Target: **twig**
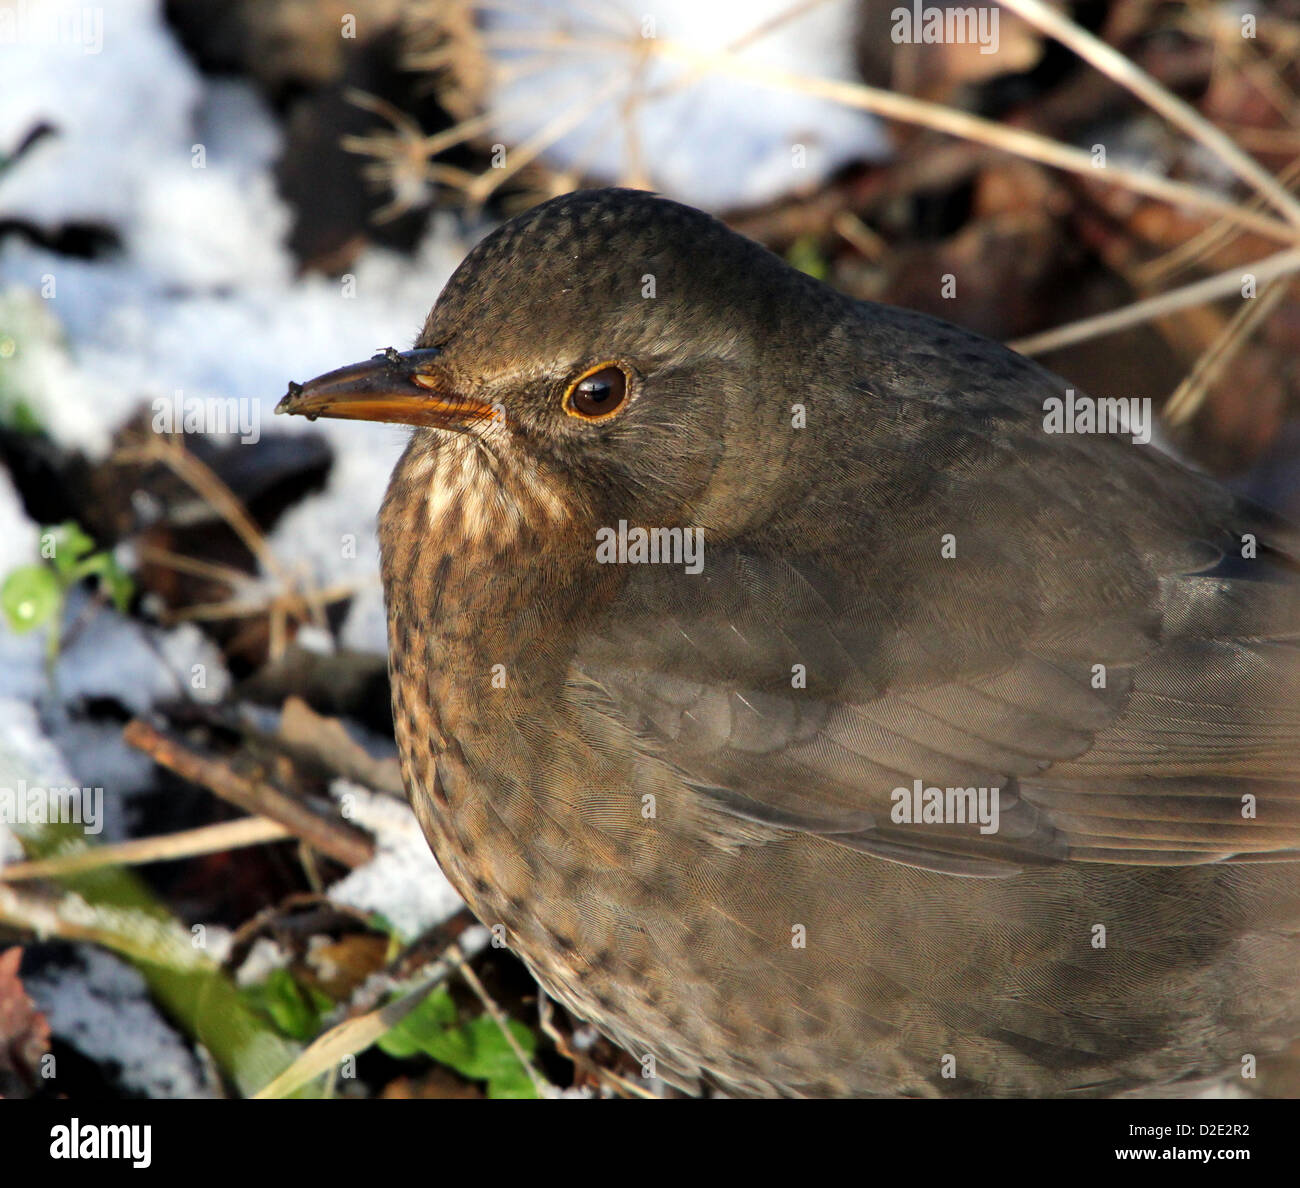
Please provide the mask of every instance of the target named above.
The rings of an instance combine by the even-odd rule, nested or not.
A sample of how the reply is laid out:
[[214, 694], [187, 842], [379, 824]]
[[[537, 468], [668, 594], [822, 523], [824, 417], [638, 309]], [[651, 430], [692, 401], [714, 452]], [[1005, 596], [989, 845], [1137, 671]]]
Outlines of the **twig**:
[[165, 613], [164, 619], [168, 624], [185, 621], [215, 621], [256, 616], [274, 610], [284, 613], [296, 613], [309, 610], [315, 605], [326, 605], [354, 596], [358, 588], [354, 583], [336, 585], [307, 594], [288, 594], [228, 600], [209, 603], [198, 603]]
[[878, 264], [887, 254], [887, 246], [883, 238], [870, 228], [855, 214], [848, 210], [840, 210], [832, 218], [832, 228], [864, 257], [869, 263]]
[[253, 555], [271, 573], [286, 585], [290, 584], [290, 575], [283, 568], [260, 530], [231, 490], [213, 471], [180, 443], [157, 435], [145, 444], [121, 449], [116, 456], [117, 461], [162, 462], [189, 486], [224, 519]]
[[408, 1015], [466, 959], [457, 942], [452, 942], [428, 968], [430, 974], [402, 997], [379, 1008], [346, 1020], [327, 1031], [306, 1048], [289, 1067], [253, 1095], [258, 1099], [284, 1098], [291, 1095], [320, 1076], [332, 1071], [342, 1059], [367, 1049]]
[[1246, 301], [1206, 351], [1201, 355], [1193, 369], [1183, 380], [1164, 406], [1163, 417], [1171, 427], [1186, 423], [1199, 409], [1210, 389], [1220, 378], [1225, 368], [1259, 325], [1271, 314], [1287, 291], [1288, 279], [1279, 277], [1255, 298]]
[[612, 1070], [599, 1065], [584, 1053], [574, 1051], [568, 1040], [555, 1025], [550, 998], [539, 985], [539, 1022], [542, 1032], [550, 1038], [561, 1055], [572, 1062], [579, 1069], [628, 1096], [657, 1100], [659, 1096], [640, 1085], [631, 1081]]
[[[1109, 164], [1100, 169], [1090, 153], [1027, 130], [1008, 127], [946, 106], [862, 84], [791, 73], [763, 63], [742, 60], [734, 50], [812, 5], [797, 4], [720, 51], [703, 51], [667, 39], [637, 38], [635, 43], [615, 37], [583, 35], [564, 30], [503, 31], [484, 36], [483, 42], [496, 48], [532, 51], [538, 58], [545, 52], [655, 56], [680, 61], [691, 68], [687, 80], [715, 71], [774, 87], [796, 91], [980, 143], [1089, 178], [1223, 218], [1284, 243], [1295, 243], [1300, 222], [1300, 203], [1260, 165], [1236, 147], [1228, 137], [1117, 52], [1034, 0], [1016, 0], [1014, 7], [1032, 23], [1050, 23], [1049, 32], [1119, 81], [1221, 156], [1240, 174], [1284, 212], [1287, 222], [1250, 209], [1210, 191], [1130, 167]], [[609, 87], [597, 88], [586, 102], [561, 113], [513, 153], [509, 168], [482, 175], [467, 191], [468, 198], [481, 203], [507, 176], [528, 163], [608, 97]], [[627, 71], [615, 71], [614, 83], [626, 82]]]
[[536, 158], [550, 146], [578, 126], [605, 102], [613, 97], [624, 84], [623, 76], [616, 73], [614, 77], [578, 102], [559, 112], [531, 137], [510, 152], [504, 167], [487, 171], [470, 184], [466, 191], [466, 198], [473, 205], [481, 205], [498, 188]]
[[156, 546], [142, 545], [136, 550], [139, 561], [154, 564], [194, 576], [204, 577], [233, 587], [255, 581], [252, 575], [236, 567], [178, 554]]
[[[1225, 219], [1219, 219], [1173, 249], [1131, 271], [1133, 283], [1140, 288], [1162, 282], [1177, 272], [1188, 268], [1217, 248], [1226, 247], [1240, 236], [1242, 230]], [[1288, 186], [1300, 176], [1300, 156], [1279, 172], [1279, 179]], [[1264, 200], [1256, 194], [1247, 201], [1250, 209], [1260, 209]]]
[[[326, 601], [339, 601], [338, 586], [325, 593], [309, 587], [297, 593], [295, 577], [282, 565], [259, 528], [232, 490], [179, 440], [158, 436], [143, 444], [121, 448], [115, 455], [116, 462], [163, 463], [188, 485], [229, 525], [261, 566], [284, 591], [249, 609], [249, 601], [210, 603], [170, 613], [170, 620], [235, 618], [267, 612], [270, 618], [268, 652], [275, 659], [283, 653], [287, 636], [287, 615], [299, 609], [316, 627], [327, 628]], [[229, 570], [244, 580], [237, 582], [232, 578], [213, 575], [235, 586], [255, 584], [253, 577]], [[199, 572], [207, 563], [191, 559], [183, 566], [171, 561], [172, 566]]]
[[1213, 152], [1234, 172], [1268, 199], [1293, 226], [1300, 227], [1300, 204], [1267, 169], [1240, 149], [1231, 139], [1188, 104], [1170, 92], [1121, 53], [1040, 0], [1000, 0], [1002, 5], [1066, 46], [1103, 73], [1138, 97], [1159, 114]]
[[489, 994], [470, 965], [464, 963], [459, 972], [477, 996], [505, 1038], [507, 1043], [525, 1070], [539, 1097], [546, 1097], [551, 1086], [535, 1067], [530, 1057], [524, 1051], [509, 1027], [507, 1018]]
[[883, 117], [921, 126], [983, 144], [1108, 184], [1116, 185], [1176, 204], [1222, 216], [1280, 242], [1295, 243], [1298, 229], [1273, 217], [1243, 209], [1238, 203], [1192, 185], [1173, 181], [1136, 169], [1111, 164], [1098, 168], [1091, 154], [1030, 131], [1008, 127], [952, 108], [869, 86], [789, 72], [768, 65], [746, 62], [720, 52], [704, 52], [676, 42], [646, 40], [656, 53], [782, 89], [794, 90], [879, 114]]
[[294, 836], [306, 841], [316, 849], [349, 867], [361, 866], [373, 857], [373, 843], [361, 833], [342, 823], [326, 820], [270, 785], [253, 781], [235, 772], [226, 764], [200, 755], [139, 719], [133, 719], [123, 730], [123, 741], [148, 755], [157, 763], [193, 783], [206, 787], [220, 797], [255, 815], [264, 815], [281, 824]]
[[56, 878], [106, 866], [126, 866], [173, 860], [257, 845], [293, 836], [282, 824], [263, 817], [250, 817], [165, 835], [79, 850], [54, 857], [0, 866], [0, 882], [13, 882], [43, 878]]
[[1291, 249], [1276, 253], [1252, 264], [1229, 270], [1162, 295], [1132, 304], [1119, 310], [1088, 318], [1008, 343], [1011, 349], [1027, 355], [1040, 354], [1111, 333], [1196, 305], [1240, 292], [1243, 277], [1249, 274], [1261, 285], [1300, 271], [1300, 249]]

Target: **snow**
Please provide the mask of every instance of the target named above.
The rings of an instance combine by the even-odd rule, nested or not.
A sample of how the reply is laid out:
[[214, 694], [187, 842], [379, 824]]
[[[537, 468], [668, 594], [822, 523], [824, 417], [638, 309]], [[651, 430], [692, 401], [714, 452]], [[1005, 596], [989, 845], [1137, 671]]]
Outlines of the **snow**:
[[419, 825], [406, 803], [386, 794], [376, 793], [341, 778], [332, 782], [330, 792], [339, 801], [344, 817], [373, 834], [377, 845], [374, 859], [355, 869], [329, 889], [328, 896], [333, 902], [382, 915], [404, 939], [411, 939], [453, 915], [463, 902], [435, 861]]
[[[238, 398], [249, 403], [263, 432], [289, 378], [303, 379], [413, 338], [442, 284], [462, 254], [446, 220], [439, 221], [414, 263], [382, 249], [365, 254], [349, 277], [293, 279], [293, 264], [282, 242], [289, 215], [273, 191], [267, 147], [277, 139], [270, 117], [250, 91], [229, 82], [215, 89], [198, 115], [223, 127], [236, 122], [250, 131], [247, 140], [232, 141], [229, 152], [209, 152], [205, 169], [191, 168], [188, 137], [182, 137], [166, 158], [136, 161], [140, 176], [132, 217], [122, 226], [122, 253], [101, 260], [75, 260], [9, 236], [0, 247], [0, 277], [34, 291], [54, 289], [46, 302], [68, 335], [71, 359], [56, 339], [34, 344], [42, 379], [56, 377], [55, 384], [28, 383], [35, 416], [57, 441], [102, 459], [115, 430], [137, 407], [181, 393], [193, 400]], [[382, 426], [351, 426], [352, 432], [337, 439], [342, 449], [393, 459], [404, 441], [403, 432]], [[274, 423], [277, 431], [337, 433], [338, 427], [314, 427], [285, 418]], [[21, 177], [28, 164], [25, 156], [3, 178]], [[113, 218], [117, 201], [111, 198], [98, 213]], [[0, 210], [6, 210], [5, 181], [0, 181]]]
[[[0, 787], [14, 787], [22, 779], [30, 786], [72, 786], [101, 789], [104, 817], [99, 843], [122, 840], [128, 835], [129, 797], [154, 786], [155, 774], [152, 761], [122, 741], [120, 723], [82, 717], [77, 706], [87, 700], [111, 699], [133, 714], [146, 714], [159, 702], [180, 700], [217, 701], [228, 691], [230, 679], [219, 651], [192, 623], [168, 630], [139, 623], [106, 606], [93, 607], [86, 591], [76, 588], [68, 597], [64, 643], [51, 681], [45, 670], [45, 628], [19, 635], [0, 624]], [[6, 471], [0, 468], [0, 580], [14, 568], [38, 561], [38, 527], [29, 520]], [[0, 864], [21, 858], [21, 850], [11, 832], [0, 821]], [[202, 687], [196, 687], [196, 672], [202, 675]]]
[[52, 739], [66, 759], [74, 786], [103, 791], [95, 793], [102, 801], [103, 812], [102, 831], [93, 836], [95, 844], [109, 844], [128, 840], [140, 832], [131, 828], [134, 817], [132, 802], [135, 795], [154, 789], [157, 776], [151, 759], [122, 741], [120, 725], [115, 722], [97, 722], [73, 717], [62, 722], [53, 730]]
[[[681, 201], [716, 210], [767, 202], [795, 190], [814, 187], [845, 162], [886, 158], [890, 146], [881, 125], [869, 114], [789, 89], [772, 87], [654, 55], [654, 44], [667, 40], [704, 54], [723, 51], [792, 9], [790, 0], [622, 0], [535, 0], [527, 6], [483, 6], [484, 41], [501, 77], [488, 96], [492, 132], [507, 146], [524, 145], [571, 110], [576, 113], [612, 88], [606, 99], [541, 154], [555, 168], [579, 170], [607, 183], [635, 177], [638, 159], [652, 188]], [[857, 81], [853, 62], [854, 0], [825, 0], [751, 40], [736, 52], [742, 63], [823, 79]]]
[[145, 980], [131, 966], [111, 954], [86, 944], [75, 948], [72, 966], [42, 971], [24, 978], [25, 988], [48, 1020], [53, 1034], [95, 1061], [119, 1066], [118, 1079], [124, 1088], [154, 1098], [204, 1098], [217, 1096], [205, 1081], [199, 1062], [183, 1040], [151, 1002]]
[[[105, 17], [102, 54], [86, 54], [59, 39], [0, 47], [0, 66], [15, 66], [0, 100], [0, 150], [11, 149], [41, 120], [58, 127], [0, 176], [0, 213], [52, 229], [70, 221], [107, 225], [119, 236], [121, 251], [96, 260], [72, 259], [11, 235], [0, 242], [0, 307], [22, 311], [10, 383], [56, 442], [105, 458], [115, 430], [140, 407], [181, 397], [188, 402], [239, 400], [255, 443], [265, 431], [325, 434], [337, 458], [325, 491], [306, 500], [287, 516], [270, 542], [282, 560], [326, 585], [354, 581], [360, 587], [341, 642], [380, 652], [385, 646], [381, 592], [377, 584], [375, 514], [408, 431], [385, 425], [308, 423], [296, 418], [270, 419], [289, 379], [302, 379], [413, 340], [436, 294], [467, 248], [449, 217], [437, 218], [413, 260], [380, 248], [365, 252], [347, 277], [298, 277], [283, 241], [290, 215], [276, 194], [271, 169], [280, 145], [279, 129], [255, 92], [240, 82], [203, 80], [161, 25], [155, 0], [125, 0]], [[33, 9], [68, 14], [75, 6], [49, 0]]]
[[[77, 0], [24, 0], [0, 7], [0, 71], [6, 82], [0, 93], [0, 152], [10, 154], [33, 127], [46, 122], [57, 131], [41, 139], [0, 181], [0, 210], [46, 227], [72, 222], [132, 225], [148, 175], [140, 163], [166, 159], [185, 139], [201, 84], [180, 48], [159, 23], [155, 0], [116, 0], [110, 5], [91, 7]], [[75, 36], [80, 17], [97, 12], [100, 36]]]
[[[66, 787], [75, 785], [70, 769], [59, 749], [43, 730], [35, 708], [23, 701], [0, 696], [0, 788], [15, 791], [24, 787]], [[8, 822], [0, 818], [0, 865], [23, 859], [23, 851]]]
[[14, 568], [33, 563], [38, 559], [39, 529], [28, 517], [7, 470], [0, 468], [0, 573], [7, 574]]
[[242, 988], [264, 984], [272, 973], [289, 966], [292, 955], [274, 940], [268, 937], [258, 937], [250, 947], [246, 957], [236, 973], [235, 983]]
[[[135, 715], [146, 714], [155, 703], [186, 699], [210, 702], [219, 701], [230, 684], [219, 650], [191, 623], [165, 631], [128, 618], [105, 606], [91, 611], [78, 630], [70, 633], [55, 668], [55, 685], [65, 704], [84, 699], [113, 699]], [[68, 621], [76, 621], [90, 597], [78, 588], [69, 597]]]

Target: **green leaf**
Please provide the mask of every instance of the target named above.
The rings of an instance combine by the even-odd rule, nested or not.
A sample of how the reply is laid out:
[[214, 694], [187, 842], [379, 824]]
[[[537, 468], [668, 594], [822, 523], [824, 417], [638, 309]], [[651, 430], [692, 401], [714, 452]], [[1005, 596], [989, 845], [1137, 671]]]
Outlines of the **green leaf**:
[[429, 1051], [429, 1046], [436, 1044], [449, 1026], [454, 1026], [457, 1016], [455, 1005], [446, 989], [439, 987], [384, 1036], [378, 1042], [378, 1046], [389, 1055], [404, 1059]]
[[109, 596], [117, 610], [122, 613], [126, 613], [134, 593], [134, 583], [128, 574], [124, 571], [113, 557], [109, 555], [110, 563], [101, 578], [102, 587]]
[[21, 566], [11, 571], [0, 590], [0, 606], [11, 629], [20, 633], [25, 633], [48, 622], [59, 613], [63, 598], [63, 590], [56, 576], [48, 567], [42, 565]]
[[[496, 1022], [485, 1013], [463, 1025], [457, 1025], [457, 1011], [453, 1000], [445, 988], [440, 987], [378, 1042], [380, 1049], [397, 1058], [409, 1058], [421, 1053], [451, 1068], [467, 1079], [486, 1081], [488, 1096], [495, 1098], [535, 1098], [537, 1094], [530, 1077]], [[522, 1051], [531, 1056], [536, 1048], [536, 1035], [519, 1021], [507, 1020], [507, 1026]]]
[[322, 1028], [321, 1015], [334, 1005], [328, 997], [314, 988], [300, 986], [287, 969], [281, 968], [272, 971], [265, 983], [247, 989], [246, 994], [250, 1004], [265, 1014], [282, 1034], [292, 1039], [309, 1042], [319, 1034]]
[[118, 610], [125, 613], [129, 605], [134, 589], [132, 580], [118, 563], [114, 555], [107, 551], [102, 551], [85, 558], [74, 567], [67, 576], [72, 581], [78, 581], [91, 575], [98, 578], [100, 587], [111, 599]]
[[[164, 1010], [193, 1039], [204, 1046], [241, 1094], [250, 1095], [285, 1070], [301, 1052], [300, 1046], [283, 1037], [250, 1007], [245, 997], [206, 950], [206, 942], [170, 914], [131, 868], [107, 867], [60, 876], [63, 889], [77, 898], [77, 938], [99, 944], [135, 965]], [[81, 826], [64, 823], [25, 827], [18, 833], [29, 858], [51, 857], [73, 846], [95, 848]], [[302, 1088], [296, 1096], [320, 1096], [319, 1085]], [[0, 751], [0, 771], [12, 771], [5, 764], [11, 757]], [[3, 919], [4, 901], [0, 896], [0, 922], [13, 924]]]
[[94, 550], [94, 541], [73, 521], [68, 521], [58, 526], [46, 529], [54, 536], [53, 554], [50, 559], [55, 570], [69, 583], [76, 580], [72, 573], [80, 560]]
[[[462, 1028], [467, 1034], [470, 1056], [458, 1071], [472, 1079], [482, 1079], [488, 1081], [488, 1097], [493, 1098], [535, 1098], [537, 1094], [530, 1077], [496, 1022], [485, 1013]], [[535, 1050], [537, 1038], [526, 1026], [516, 1020], [507, 1020], [506, 1025], [522, 1051], [530, 1057]]]
[[539, 1096], [537, 1089], [527, 1072], [516, 1059], [512, 1072], [489, 1080], [487, 1087], [487, 1096], [491, 1099], [526, 1100], [536, 1100]]

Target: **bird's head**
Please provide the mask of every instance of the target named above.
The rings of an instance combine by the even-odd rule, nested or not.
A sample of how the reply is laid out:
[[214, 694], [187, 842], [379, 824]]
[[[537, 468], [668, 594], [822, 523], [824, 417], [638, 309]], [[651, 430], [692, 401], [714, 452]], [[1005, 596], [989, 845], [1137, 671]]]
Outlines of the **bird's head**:
[[789, 452], [793, 372], [816, 345], [809, 328], [828, 325], [815, 308], [842, 299], [703, 212], [643, 192], [610, 189], [573, 193], [545, 203], [503, 225], [474, 248], [449, 280], [411, 351], [390, 351], [291, 388], [276, 412], [406, 423], [417, 427], [407, 458], [416, 472], [428, 472], [433, 455], [475, 450], [491, 456], [486, 470], [498, 478], [540, 476], [601, 523], [622, 518], [641, 523], [735, 524], [737, 506], [755, 498]]

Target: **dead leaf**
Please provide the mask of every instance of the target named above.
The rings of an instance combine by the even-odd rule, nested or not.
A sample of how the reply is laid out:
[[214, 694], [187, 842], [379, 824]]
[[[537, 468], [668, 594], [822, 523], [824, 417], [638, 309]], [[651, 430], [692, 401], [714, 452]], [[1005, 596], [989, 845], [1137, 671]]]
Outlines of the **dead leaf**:
[[48, 1022], [26, 993], [18, 973], [23, 951], [19, 946], [0, 953], [0, 1078], [12, 1073], [29, 1086], [36, 1084], [41, 1058], [50, 1051], [51, 1034]]

